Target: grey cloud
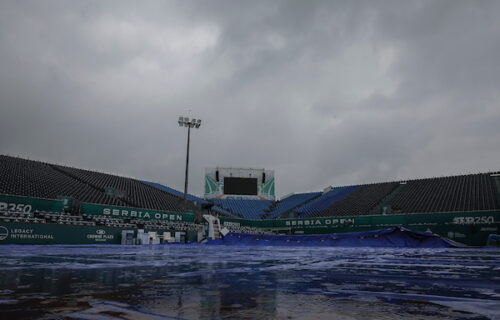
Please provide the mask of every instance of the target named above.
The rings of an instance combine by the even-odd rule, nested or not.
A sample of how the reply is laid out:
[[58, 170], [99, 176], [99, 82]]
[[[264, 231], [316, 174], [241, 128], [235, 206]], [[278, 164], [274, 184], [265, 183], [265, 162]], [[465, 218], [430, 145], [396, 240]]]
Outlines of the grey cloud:
[[497, 91], [500, 86], [500, 71], [497, 56], [500, 51], [500, 25], [497, 18], [500, 6], [497, 2], [427, 1], [352, 1], [346, 2], [262, 1], [162, 2], [85, 1], [76, 3], [55, 1], [3, 1], [0, 8], [0, 152], [153, 180], [179, 189], [183, 188], [186, 131], [177, 127], [176, 116], [189, 113], [204, 120], [201, 129], [192, 133], [190, 191], [201, 194], [204, 168], [217, 165], [263, 167], [276, 170], [278, 194], [321, 189], [329, 185], [346, 185], [445, 174], [497, 170], [500, 153], [500, 108]]

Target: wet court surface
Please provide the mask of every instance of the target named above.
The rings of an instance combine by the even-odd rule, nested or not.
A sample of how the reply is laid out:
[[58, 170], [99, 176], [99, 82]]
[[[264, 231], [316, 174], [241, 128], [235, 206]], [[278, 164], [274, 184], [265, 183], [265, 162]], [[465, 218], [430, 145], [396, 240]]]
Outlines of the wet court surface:
[[146, 246], [28, 246], [8, 245], [0, 247], [0, 319], [275, 319], [500, 319], [500, 249], [400, 249], [204, 246], [200, 245]]

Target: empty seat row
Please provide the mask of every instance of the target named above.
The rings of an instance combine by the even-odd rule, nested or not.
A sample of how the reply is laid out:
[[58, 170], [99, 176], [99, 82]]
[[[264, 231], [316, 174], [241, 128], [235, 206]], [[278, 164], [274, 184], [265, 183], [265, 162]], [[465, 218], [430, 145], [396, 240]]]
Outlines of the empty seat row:
[[214, 199], [213, 202], [218, 206], [236, 215], [239, 214], [242, 218], [247, 219], [260, 220], [261, 216], [265, 214], [265, 210], [273, 203], [269, 200], [260, 200], [238, 199], [228, 198], [226, 199]]
[[265, 218], [273, 219], [282, 215], [320, 196], [321, 196], [321, 192], [313, 192], [309, 193], [302, 193], [294, 194], [279, 201], [277, 201], [270, 206], [267, 214], [264, 215]]
[[300, 217], [317, 216], [322, 212], [329, 208], [346, 197], [354, 191], [360, 187], [358, 186], [349, 186], [345, 187], [336, 187], [310, 202], [303, 206], [297, 209], [296, 212]]
[[404, 186], [387, 205], [390, 206], [393, 213], [445, 212], [470, 211], [493, 210], [499, 209], [499, 205], [495, 195], [494, 187], [491, 178], [489, 174], [474, 174], [467, 175], [407, 181]]
[[196, 209], [190, 200], [186, 208], [182, 198], [179, 194], [170, 192], [165, 188], [161, 189], [158, 187], [135, 179], [92, 171], [57, 165], [8, 156], [0, 155], [0, 194], [16, 195], [40, 198], [55, 199], [59, 196], [71, 197], [81, 202], [132, 207], [177, 212], [182, 212], [187, 209]]

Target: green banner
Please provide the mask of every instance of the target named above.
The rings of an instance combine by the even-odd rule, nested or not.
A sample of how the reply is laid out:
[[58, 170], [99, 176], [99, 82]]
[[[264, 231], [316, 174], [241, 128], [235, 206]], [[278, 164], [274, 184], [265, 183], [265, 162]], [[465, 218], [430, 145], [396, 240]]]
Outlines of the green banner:
[[118, 228], [99, 227], [89, 226], [71, 226], [52, 224], [4, 223], [0, 223], [0, 244], [88, 244], [92, 243], [99, 244], [121, 244], [121, 235], [122, 229]]
[[278, 233], [283, 232], [294, 234], [320, 234], [354, 232], [365, 231], [400, 226], [416, 231], [431, 231], [440, 235], [465, 244], [481, 246], [485, 245], [488, 234], [500, 232], [500, 211], [482, 211], [484, 212], [438, 213], [392, 215], [360, 216], [317, 218], [291, 219], [279, 220], [248, 220], [228, 218], [220, 218], [222, 225], [229, 227], [247, 226], [257, 228], [268, 228]]
[[164, 220], [184, 222], [194, 222], [194, 214], [172, 212], [137, 208], [127, 207], [111, 206], [83, 203], [81, 206], [81, 214], [93, 215], [108, 216], [114, 218], [152, 220]]
[[63, 211], [63, 200], [52, 200], [46, 199], [25, 197], [21, 196], [5, 195], [0, 195], [0, 210], [9, 211], [20, 211], [28, 213], [38, 210], [38, 211], [61, 212]]

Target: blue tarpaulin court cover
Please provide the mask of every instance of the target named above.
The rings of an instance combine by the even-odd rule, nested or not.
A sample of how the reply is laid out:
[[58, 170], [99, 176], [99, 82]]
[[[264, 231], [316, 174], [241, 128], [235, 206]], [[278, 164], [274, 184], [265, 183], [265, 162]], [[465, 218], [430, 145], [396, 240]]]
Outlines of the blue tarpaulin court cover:
[[443, 238], [439, 235], [428, 232], [413, 231], [402, 227], [395, 227], [391, 228], [362, 232], [344, 233], [317, 235], [265, 235], [234, 233], [229, 233], [223, 238], [207, 242], [206, 245], [239, 245], [262, 246], [316, 246], [339, 247], [390, 247], [413, 248], [442, 248], [465, 247], [465, 245]]

